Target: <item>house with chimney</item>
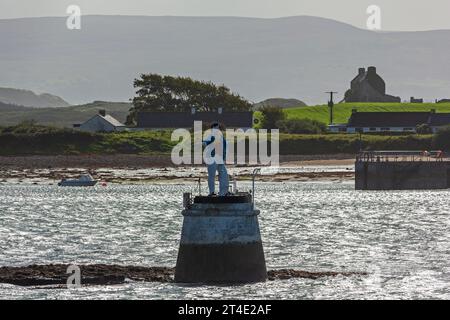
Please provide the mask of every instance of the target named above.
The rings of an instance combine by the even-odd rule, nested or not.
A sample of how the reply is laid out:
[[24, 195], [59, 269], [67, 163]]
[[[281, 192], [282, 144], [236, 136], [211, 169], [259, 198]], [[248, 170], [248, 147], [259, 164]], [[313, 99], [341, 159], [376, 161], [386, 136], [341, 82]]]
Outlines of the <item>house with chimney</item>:
[[116, 132], [125, 130], [126, 126], [116, 119], [110, 115], [106, 114], [106, 111], [102, 109], [94, 116], [82, 123], [78, 124], [74, 124], [73, 127], [82, 131], [95, 132]]
[[372, 66], [367, 69], [367, 72], [365, 68], [359, 68], [358, 74], [351, 82], [351, 87], [345, 94], [344, 98], [345, 102], [401, 102], [401, 98], [386, 94], [386, 84], [382, 77], [379, 75], [377, 73], [376, 67]]

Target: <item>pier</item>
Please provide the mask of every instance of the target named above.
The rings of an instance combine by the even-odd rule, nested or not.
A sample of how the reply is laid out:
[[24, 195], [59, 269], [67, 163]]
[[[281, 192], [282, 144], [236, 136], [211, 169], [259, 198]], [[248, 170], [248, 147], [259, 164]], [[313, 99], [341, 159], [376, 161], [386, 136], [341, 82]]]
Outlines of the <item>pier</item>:
[[450, 158], [443, 151], [364, 151], [357, 155], [355, 166], [355, 186], [356, 190], [415, 190], [438, 189], [445, 189], [450, 188]]

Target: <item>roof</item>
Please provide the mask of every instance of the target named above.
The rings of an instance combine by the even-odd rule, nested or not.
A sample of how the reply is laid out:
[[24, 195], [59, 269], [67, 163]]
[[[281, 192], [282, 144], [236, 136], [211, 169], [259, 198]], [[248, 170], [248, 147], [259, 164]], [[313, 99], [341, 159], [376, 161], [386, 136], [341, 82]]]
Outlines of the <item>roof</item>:
[[193, 127], [195, 121], [202, 121], [207, 123], [211, 123], [216, 121], [222, 123], [227, 127], [242, 128], [249, 128], [253, 126], [253, 112], [224, 112], [220, 114], [216, 112], [197, 112], [193, 114], [190, 112], [139, 112], [137, 115], [137, 127], [146, 128], [189, 128]]
[[116, 127], [124, 127], [126, 126], [113, 117], [109, 115], [105, 115], [105, 116], [98, 114], [98, 116], [102, 117], [102, 118], [113, 126]]
[[415, 127], [421, 124], [428, 123], [430, 115], [430, 112], [354, 112], [351, 116], [348, 123], [348, 127]]
[[434, 127], [438, 127], [443, 126], [450, 125], [450, 113], [433, 113], [435, 114], [431, 114], [430, 122], [430, 126]]

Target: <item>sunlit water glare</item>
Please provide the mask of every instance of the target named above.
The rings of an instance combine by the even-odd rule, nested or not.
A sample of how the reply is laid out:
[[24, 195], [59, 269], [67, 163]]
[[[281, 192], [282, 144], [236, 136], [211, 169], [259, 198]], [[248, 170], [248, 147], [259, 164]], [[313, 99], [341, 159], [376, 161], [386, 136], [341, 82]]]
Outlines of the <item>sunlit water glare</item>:
[[[174, 284], [146, 283], [128, 283], [123, 285], [90, 287], [73, 290], [25, 288], [0, 284], [0, 298], [70, 299], [74, 298], [125, 299], [148, 299], [255, 298], [293, 299], [450, 298], [450, 191], [355, 191], [352, 182], [289, 182], [285, 183], [258, 183], [256, 205], [261, 210], [260, 223], [268, 269], [292, 268], [310, 271], [352, 271], [369, 272], [367, 276], [324, 278], [317, 280], [295, 279], [240, 286], [182, 286]], [[54, 185], [41, 185], [4, 183], [0, 185], [0, 266], [20, 266], [32, 264], [65, 263], [96, 263], [171, 267], [175, 265], [182, 219], [181, 213], [182, 193], [196, 190], [196, 186], [171, 184], [111, 185], [91, 188], [61, 188]], [[241, 184], [239, 188], [249, 190], [250, 184]]]

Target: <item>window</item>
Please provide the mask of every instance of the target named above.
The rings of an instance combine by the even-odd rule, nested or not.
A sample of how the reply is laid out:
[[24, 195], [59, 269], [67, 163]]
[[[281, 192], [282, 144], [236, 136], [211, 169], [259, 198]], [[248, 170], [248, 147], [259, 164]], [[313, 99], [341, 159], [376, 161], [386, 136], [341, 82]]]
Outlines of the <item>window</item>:
[[371, 126], [370, 131], [376, 131], [377, 129], [373, 127], [372, 128]]
[[412, 128], [403, 128], [403, 131], [414, 131], [414, 129]]
[[381, 131], [390, 131], [390, 128], [388, 127], [385, 127], [381, 128]]

